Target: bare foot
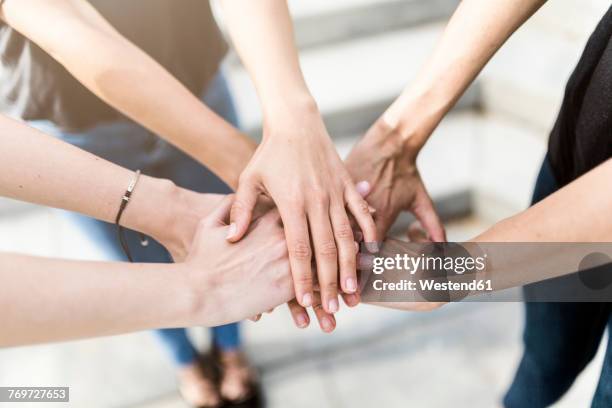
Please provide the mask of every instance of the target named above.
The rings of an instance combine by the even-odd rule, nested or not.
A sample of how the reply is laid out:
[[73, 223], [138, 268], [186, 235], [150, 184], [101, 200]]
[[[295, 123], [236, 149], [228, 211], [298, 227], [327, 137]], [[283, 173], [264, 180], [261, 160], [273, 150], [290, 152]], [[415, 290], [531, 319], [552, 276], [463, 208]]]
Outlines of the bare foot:
[[243, 401], [251, 397], [254, 392], [254, 384], [256, 381], [256, 374], [241, 351], [218, 351], [218, 357], [221, 371], [220, 390], [221, 396], [226, 400], [234, 403]]
[[185, 401], [193, 407], [208, 408], [213, 408], [221, 406], [221, 399], [214, 382], [211, 377], [205, 374], [198, 361], [178, 369], [179, 390]]

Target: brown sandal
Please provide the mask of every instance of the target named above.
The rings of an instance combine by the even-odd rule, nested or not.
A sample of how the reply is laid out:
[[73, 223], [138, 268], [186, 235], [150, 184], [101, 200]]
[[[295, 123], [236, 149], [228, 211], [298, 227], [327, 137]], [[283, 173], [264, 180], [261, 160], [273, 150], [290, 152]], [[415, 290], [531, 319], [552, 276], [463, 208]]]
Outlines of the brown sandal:
[[257, 372], [249, 363], [245, 355], [240, 351], [235, 351], [225, 352], [215, 349], [213, 354], [217, 363], [220, 375], [219, 382], [219, 389], [221, 397], [226, 401], [233, 404], [240, 404], [258, 397], [259, 393], [259, 385]]
[[180, 369], [178, 376], [178, 385], [179, 391], [184, 401], [191, 406], [197, 408], [219, 408], [222, 404], [222, 399], [217, 388], [216, 378], [210, 364], [206, 365], [200, 360], [191, 365]]

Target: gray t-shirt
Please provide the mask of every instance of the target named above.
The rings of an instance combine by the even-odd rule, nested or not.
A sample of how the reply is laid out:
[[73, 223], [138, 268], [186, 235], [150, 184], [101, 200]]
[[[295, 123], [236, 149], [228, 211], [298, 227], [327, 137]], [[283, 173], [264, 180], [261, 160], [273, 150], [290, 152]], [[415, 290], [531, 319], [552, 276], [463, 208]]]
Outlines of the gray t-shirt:
[[[88, 0], [92, 5], [122, 34], [162, 65], [194, 94], [199, 96], [216, 72], [227, 50], [227, 46], [216, 24], [208, 0]], [[0, 21], [0, 110], [8, 115], [26, 120], [50, 120], [65, 131], [82, 131], [101, 123], [125, 118], [121, 114], [98, 98], [83, 86], [62, 66], [36, 45], [4, 23]], [[144, 83], [133, 86], [148, 86]]]

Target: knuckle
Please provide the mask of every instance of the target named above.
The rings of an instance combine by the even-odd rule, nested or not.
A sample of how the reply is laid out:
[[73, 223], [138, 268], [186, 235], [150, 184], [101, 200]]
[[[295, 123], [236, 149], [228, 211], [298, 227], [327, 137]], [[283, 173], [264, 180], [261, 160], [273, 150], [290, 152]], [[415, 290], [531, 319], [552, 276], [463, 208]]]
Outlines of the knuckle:
[[298, 286], [303, 287], [311, 287], [313, 283], [313, 279], [311, 275], [312, 274], [300, 274], [300, 275], [293, 277], [294, 281]]
[[339, 239], [351, 239], [353, 238], [353, 234], [351, 226], [349, 222], [347, 221], [342, 221], [335, 229], [336, 237]]
[[314, 204], [327, 205], [329, 202], [329, 198], [330, 198], [329, 194], [325, 189], [316, 187], [318, 188], [311, 189], [313, 190], [309, 193], [311, 199], [313, 203]]
[[248, 207], [245, 202], [240, 199], [236, 199], [232, 204], [230, 212], [232, 215], [242, 213], [247, 211]]
[[369, 214], [369, 206], [365, 200], [361, 199], [358, 199], [355, 205], [356, 209], [356, 211], [360, 214], [364, 214], [362, 215]]
[[341, 268], [343, 272], [353, 273], [356, 272], [356, 259], [354, 255], [350, 254], [345, 254], [341, 256], [340, 263]]
[[334, 241], [332, 240], [328, 240], [321, 243], [318, 249], [318, 253], [322, 256], [328, 258], [333, 258], [337, 257], [337, 248]]
[[304, 199], [301, 193], [294, 193], [296, 194], [292, 194], [285, 199], [285, 202], [288, 207], [295, 210], [298, 209], [302, 208], [304, 205]]
[[323, 286], [324, 290], [329, 293], [333, 293], [337, 292], [338, 288], [338, 284], [336, 280], [331, 280], [333, 281], [326, 282]]
[[310, 246], [307, 241], [302, 240], [298, 240], [292, 244], [290, 248], [289, 253], [291, 257], [300, 261], [309, 261], [312, 255], [312, 251]]

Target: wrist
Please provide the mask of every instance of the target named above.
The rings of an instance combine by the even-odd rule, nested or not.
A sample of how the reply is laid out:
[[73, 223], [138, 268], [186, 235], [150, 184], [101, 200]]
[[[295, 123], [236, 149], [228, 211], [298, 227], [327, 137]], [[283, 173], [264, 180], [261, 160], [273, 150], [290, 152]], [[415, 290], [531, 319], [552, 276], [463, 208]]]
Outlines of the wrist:
[[[164, 245], [175, 257], [186, 254], [188, 249], [199, 218], [196, 214], [192, 214], [184, 198], [184, 192], [170, 180], [151, 177], [142, 175], [134, 190], [129, 204], [126, 208], [122, 220], [122, 224], [131, 229], [144, 233]], [[184, 225], [193, 225], [186, 229]]]
[[295, 126], [294, 123], [308, 121], [322, 118], [317, 103], [308, 91], [290, 93], [271, 99], [269, 103], [264, 103], [264, 125], [266, 129], [274, 129], [289, 126]]
[[208, 274], [200, 268], [196, 268], [188, 262], [181, 262], [174, 264], [173, 276], [175, 277], [174, 283], [182, 301], [178, 306], [176, 322], [177, 327], [189, 327], [199, 325], [208, 326], [208, 318], [212, 316], [207, 309], [208, 305], [212, 296], [211, 290], [212, 286], [207, 278]]
[[394, 144], [407, 153], [416, 156], [452, 105], [452, 101], [434, 88], [425, 89], [409, 89], [402, 93], [384, 113], [381, 118], [392, 130], [391, 134]]

